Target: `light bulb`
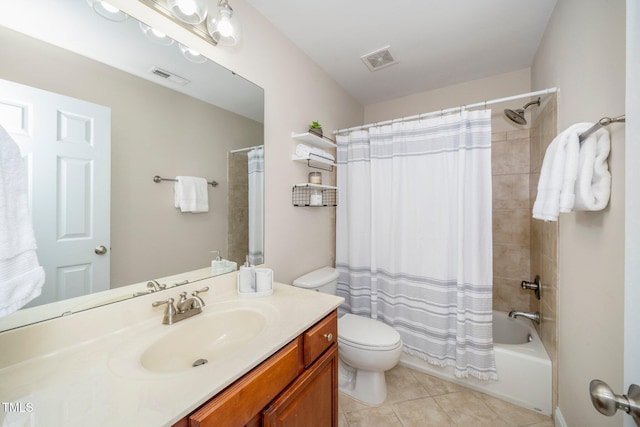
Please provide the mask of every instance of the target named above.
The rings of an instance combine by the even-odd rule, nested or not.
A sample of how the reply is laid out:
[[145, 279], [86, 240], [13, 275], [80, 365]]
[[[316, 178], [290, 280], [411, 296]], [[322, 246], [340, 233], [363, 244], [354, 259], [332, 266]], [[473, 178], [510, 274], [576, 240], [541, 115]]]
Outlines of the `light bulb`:
[[188, 15], [192, 15], [196, 12], [197, 8], [197, 6], [194, 0], [178, 0], [177, 2], [177, 6], [183, 14]]
[[120, 12], [120, 10], [109, 3], [105, 1], [100, 1], [101, 4], [104, 9], [108, 12], [114, 14], [116, 14]]
[[179, 44], [179, 46], [180, 50], [185, 58], [190, 61], [194, 63], [203, 63], [207, 61], [207, 58], [205, 57], [197, 51], [181, 44]]
[[106, 1], [102, 0], [87, 0], [87, 3], [92, 6], [93, 10], [98, 14], [104, 18], [116, 22], [120, 22], [125, 21], [129, 16], [123, 12]]
[[167, 0], [167, 4], [172, 15], [179, 20], [188, 24], [196, 25], [204, 21], [207, 15], [207, 8], [204, 0]]
[[221, 1], [217, 14], [211, 14], [207, 21], [207, 29], [213, 40], [220, 45], [232, 46], [238, 43], [240, 36], [240, 27], [237, 19], [234, 15], [233, 11], [226, 1]]
[[228, 16], [223, 15], [221, 11], [221, 17], [219, 21], [218, 22], [218, 27], [217, 27], [219, 32], [222, 37], [228, 37], [232, 35], [233, 33], [233, 26]]
[[139, 23], [140, 27], [145, 36], [151, 40], [162, 45], [168, 46], [173, 44], [174, 40], [168, 37], [165, 33], [140, 22]]

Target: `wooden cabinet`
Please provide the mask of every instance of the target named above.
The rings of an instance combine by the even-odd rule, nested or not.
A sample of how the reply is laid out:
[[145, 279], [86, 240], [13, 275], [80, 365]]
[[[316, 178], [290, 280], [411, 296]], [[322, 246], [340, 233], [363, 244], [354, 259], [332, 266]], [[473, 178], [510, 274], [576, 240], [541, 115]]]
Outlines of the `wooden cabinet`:
[[338, 405], [337, 378], [338, 366], [337, 345], [333, 345], [330, 349], [307, 370], [296, 379], [263, 413], [263, 421], [262, 426], [269, 427], [337, 427]]
[[204, 404], [198, 409], [174, 425], [174, 427], [257, 427], [261, 426], [304, 427], [337, 427], [338, 403], [338, 389], [337, 382], [338, 368], [337, 327], [337, 313], [334, 311], [281, 349], [268, 359]]

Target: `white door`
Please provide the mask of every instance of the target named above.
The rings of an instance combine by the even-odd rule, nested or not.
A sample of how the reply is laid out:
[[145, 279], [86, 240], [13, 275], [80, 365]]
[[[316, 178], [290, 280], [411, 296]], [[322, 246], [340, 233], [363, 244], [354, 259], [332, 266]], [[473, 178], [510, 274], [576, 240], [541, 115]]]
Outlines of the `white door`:
[[39, 261], [45, 271], [46, 279], [41, 295], [27, 306], [33, 306], [109, 289], [110, 205], [110, 108], [4, 80], [0, 80], [0, 122], [19, 145], [28, 167], [31, 207]]
[[[635, 0], [627, 0], [626, 5], [626, 96], [626, 134], [625, 157], [626, 161], [625, 204], [625, 294], [624, 377], [625, 389], [617, 392], [627, 393], [632, 384], [640, 384], [640, 193], [637, 186], [640, 181], [640, 3]], [[624, 427], [630, 427], [635, 425], [630, 416], [625, 416]]]
[[[626, 137], [625, 150], [625, 276], [624, 303], [624, 390], [600, 390], [617, 394], [625, 405], [630, 402], [624, 400], [628, 398], [636, 408], [640, 408], [640, 379], [640, 193], [637, 186], [640, 181], [640, 19], [640, 3], [636, 0], [627, 0], [626, 5], [626, 101], [625, 112], [626, 116], [625, 133]], [[635, 417], [624, 415], [623, 420], [624, 427], [640, 426], [640, 410], [635, 409], [633, 413]], [[611, 399], [602, 399], [608, 402], [610, 406], [605, 405], [605, 409], [615, 412]]]

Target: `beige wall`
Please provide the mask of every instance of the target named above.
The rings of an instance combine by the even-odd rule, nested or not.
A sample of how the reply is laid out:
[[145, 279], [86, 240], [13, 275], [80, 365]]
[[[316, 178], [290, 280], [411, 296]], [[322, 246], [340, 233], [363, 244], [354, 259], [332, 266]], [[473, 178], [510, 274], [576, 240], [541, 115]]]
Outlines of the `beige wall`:
[[[212, 258], [211, 250], [219, 249], [227, 253], [227, 175], [226, 153], [228, 149], [262, 144], [262, 124], [194, 99], [99, 63], [6, 29], [0, 29], [1, 78], [110, 107], [112, 124], [111, 155], [112, 160], [111, 195], [111, 286], [120, 286], [186, 271], [206, 267]], [[155, 183], [151, 179], [156, 175], [172, 178], [178, 175], [202, 176], [220, 183], [218, 187], [209, 189], [209, 212], [200, 214], [181, 213], [173, 207], [173, 182]]]
[[[594, 378], [605, 380], [618, 393], [623, 392], [623, 373], [624, 209], [624, 158], [624, 125], [613, 125], [609, 127], [612, 148], [609, 162], [612, 175], [612, 192], [609, 206], [604, 211], [562, 214], [559, 223], [559, 270], [558, 285], [559, 299], [558, 338], [559, 364], [558, 405], [568, 426], [622, 426], [622, 413], [610, 418], [599, 415], [591, 406], [588, 391], [589, 381]], [[558, 110], [558, 130], [563, 130], [575, 122], [595, 121], [604, 116], [616, 116], [625, 112], [625, 0], [599, 1], [559, 0], [542, 41], [531, 70], [533, 90], [551, 86], [560, 87]]]
[[275, 270], [275, 280], [287, 283], [309, 271], [332, 263], [335, 249], [333, 226], [334, 208], [295, 208], [291, 202], [291, 189], [293, 184], [307, 181], [308, 168], [304, 165], [290, 161], [296, 145], [290, 136], [292, 132], [304, 132], [312, 120], [320, 121], [326, 131], [361, 123], [363, 118], [363, 107], [349, 95], [319, 67], [245, 1], [233, 0], [233, 7], [242, 23], [243, 41], [234, 48], [215, 47], [151, 11], [143, 3], [127, 0], [111, 0], [112, 4], [158, 28], [177, 40], [189, 45], [224, 66], [264, 88], [265, 92], [265, 175], [266, 195], [265, 262]]
[[[512, 72], [423, 92], [375, 104], [365, 106], [365, 122], [368, 123], [386, 120], [439, 110], [457, 106], [510, 96], [530, 91], [530, 69], [524, 69]], [[520, 108], [524, 104], [520, 99], [487, 107], [492, 109], [492, 131], [501, 132], [517, 129], [502, 113], [503, 108]]]

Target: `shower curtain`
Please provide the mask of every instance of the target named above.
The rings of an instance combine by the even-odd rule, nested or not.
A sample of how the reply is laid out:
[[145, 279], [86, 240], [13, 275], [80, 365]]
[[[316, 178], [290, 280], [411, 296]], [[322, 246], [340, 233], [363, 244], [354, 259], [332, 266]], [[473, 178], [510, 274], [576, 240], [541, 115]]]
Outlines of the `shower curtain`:
[[253, 149], [247, 153], [248, 161], [248, 194], [249, 224], [249, 262], [253, 265], [258, 265], [264, 262], [263, 246], [264, 236], [263, 223], [264, 225], [264, 149], [262, 147]]
[[496, 379], [492, 334], [492, 266], [491, 111], [461, 111], [462, 113], [425, 120], [396, 123], [337, 136], [339, 202], [337, 210], [336, 266], [340, 274], [338, 292], [346, 301], [341, 310], [380, 320], [394, 327], [401, 335], [405, 351], [438, 366], [454, 365], [457, 377], [473, 376], [482, 379]]

